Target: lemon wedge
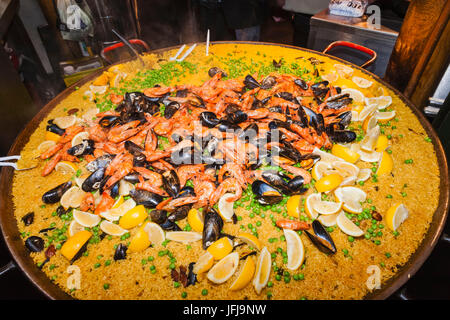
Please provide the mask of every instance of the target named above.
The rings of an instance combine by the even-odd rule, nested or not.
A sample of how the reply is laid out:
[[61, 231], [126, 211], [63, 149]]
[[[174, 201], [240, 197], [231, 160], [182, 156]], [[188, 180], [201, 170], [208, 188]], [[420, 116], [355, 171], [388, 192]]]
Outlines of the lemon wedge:
[[300, 214], [301, 198], [301, 196], [299, 195], [294, 195], [289, 198], [286, 204], [287, 210], [288, 215], [293, 217], [298, 218]]
[[351, 67], [341, 64], [334, 64], [334, 66], [337, 72], [340, 76], [344, 78], [348, 78], [352, 76], [354, 71], [353, 70]]
[[385, 217], [387, 225], [392, 231], [396, 231], [401, 224], [408, 218], [409, 214], [408, 209], [402, 204], [396, 204], [392, 206], [391, 206], [386, 213]]
[[192, 208], [188, 213], [188, 222], [192, 229], [197, 232], [202, 232], [203, 230], [204, 224], [201, 212], [198, 210], [194, 208]]
[[254, 262], [253, 257], [249, 256], [246, 259], [244, 264], [238, 276], [235, 281], [234, 281], [230, 287], [230, 291], [235, 291], [240, 290], [246, 287], [251, 281], [255, 272], [256, 267]]
[[76, 220], [72, 220], [69, 226], [68, 232], [69, 230], [69, 236], [71, 237], [73, 236], [77, 233], [84, 230], [85, 227], [84, 227], [77, 222]]
[[[337, 170], [337, 171], [342, 177], [357, 176], [360, 170], [357, 166], [351, 163], [343, 161], [336, 161], [332, 163], [333, 168]], [[358, 156], [359, 159], [359, 154], [355, 152]]]
[[83, 231], [78, 232], [73, 236], [68, 239], [62, 246], [60, 250], [61, 254], [69, 260], [72, 260], [78, 252], [82, 249], [85, 244], [90, 238], [92, 235], [89, 231], [85, 230], [81, 230]]
[[124, 196], [126, 196], [130, 194], [130, 191], [134, 189], [134, 185], [129, 182], [122, 179], [119, 183], [119, 195]]
[[113, 223], [106, 220], [103, 220], [100, 224], [100, 229], [105, 233], [109, 235], [116, 236], [120, 236], [126, 233], [128, 231], [122, 228], [118, 225]]
[[352, 79], [352, 80], [358, 87], [363, 88], [370, 88], [368, 87], [372, 86], [373, 82], [364, 78], [359, 77], [355, 76]]
[[343, 209], [349, 212], [357, 214], [362, 212], [363, 209], [361, 203], [365, 201], [367, 196], [364, 191], [356, 187], [347, 186], [345, 187], [341, 187], [336, 189], [334, 193], [337, 199], [341, 202], [343, 202]]
[[128, 249], [130, 252], [139, 252], [144, 250], [150, 246], [151, 242], [148, 236], [148, 233], [144, 230], [144, 226], [142, 226], [137, 232], [134, 236], [130, 242], [130, 246], [129, 244]]
[[234, 252], [229, 254], [222, 259], [207, 272], [207, 278], [214, 283], [219, 284], [226, 282], [236, 271], [239, 263], [239, 254], [236, 252]]
[[328, 215], [322, 215], [318, 217], [318, 220], [326, 227], [330, 227], [336, 225], [336, 220], [339, 213], [334, 213], [336, 214]]
[[380, 161], [382, 154], [383, 153], [374, 151], [368, 152], [363, 150], [359, 150], [357, 151], [360, 156], [361, 161], [368, 162], [376, 162]]
[[202, 239], [202, 234], [196, 232], [186, 231], [172, 231], [166, 233], [166, 239], [173, 241], [184, 243], [188, 243], [197, 241]]
[[46, 131], [45, 135], [45, 139], [48, 140], [49, 140], [53, 141], [57, 143], [60, 140], [61, 136], [53, 132], [47, 131]]
[[341, 184], [343, 180], [342, 176], [336, 173], [335, 173], [323, 177], [315, 183], [315, 187], [318, 192], [325, 192], [330, 191], [336, 188]]
[[253, 280], [253, 285], [257, 294], [260, 294], [263, 288], [266, 286], [270, 276], [271, 268], [271, 257], [267, 247], [263, 247], [258, 258], [256, 267], [256, 271], [255, 276]]
[[214, 262], [214, 256], [212, 255], [207, 251], [205, 253], [201, 255], [195, 264], [193, 268], [193, 273], [198, 274], [206, 272], [213, 266]]
[[342, 89], [341, 94], [349, 94], [349, 97], [353, 99], [353, 101], [357, 103], [361, 103], [364, 102], [364, 95], [359, 91], [355, 89], [349, 88], [344, 88], [346, 89]]
[[127, 212], [136, 207], [136, 205], [135, 201], [131, 198], [129, 198], [116, 208], [107, 210], [107, 211], [100, 213], [101, 216], [110, 221], [117, 221], [121, 217]]
[[87, 212], [82, 211], [75, 209], [73, 211], [73, 217], [75, 221], [79, 224], [84, 227], [93, 227], [97, 225], [101, 220], [100, 216]]
[[75, 125], [76, 121], [77, 121], [77, 117], [72, 115], [73, 116], [68, 116], [58, 117], [53, 120], [53, 123], [62, 129], [66, 129], [74, 125]]
[[340, 158], [341, 158], [347, 162], [351, 163], [355, 163], [359, 158], [360, 157], [358, 153], [354, 152], [350, 149], [346, 147], [339, 144], [334, 144], [331, 150], [331, 153], [336, 156]]
[[342, 202], [322, 201], [316, 201], [315, 203], [314, 201], [313, 209], [318, 213], [322, 215], [331, 215], [336, 213], [340, 211], [343, 205], [343, 203]]
[[374, 148], [380, 134], [380, 128], [377, 124], [377, 126], [368, 131], [363, 139], [360, 144], [360, 149], [364, 151], [369, 152], [374, 151]]
[[47, 140], [45, 141], [44, 141], [38, 146], [37, 150], [39, 154], [39, 155], [47, 151], [52, 147], [56, 145], [56, 142], [52, 140]]
[[395, 111], [391, 111], [383, 112], [377, 111], [374, 116], [376, 117], [378, 121], [382, 122], [386, 122], [393, 119], [395, 117], [396, 113]]
[[325, 80], [329, 82], [330, 83], [332, 83], [336, 81], [339, 77], [340, 76], [336, 73], [338, 72], [333, 71], [325, 75], [323, 75], [321, 76], [323, 80]]
[[90, 85], [90, 91], [93, 95], [98, 94], [104, 94], [108, 88], [108, 86], [106, 85], [97, 86], [93, 85]]
[[341, 229], [341, 231], [350, 236], [357, 237], [361, 237], [364, 233], [364, 231], [362, 230], [349, 219], [346, 216], [344, 212], [341, 212], [337, 217], [336, 222], [337, 226]]
[[61, 173], [64, 174], [74, 174], [77, 170], [78, 167], [73, 163], [68, 161], [61, 161], [56, 164], [55, 169], [56, 171]]
[[93, 85], [98, 86], [103, 86], [107, 84], [109, 79], [107, 74], [105, 73], [103, 73], [93, 81]]
[[156, 245], [161, 245], [165, 240], [165, 234], [163, 230], [158, 224], [152, 222], [148, 222], [144, 224], [143, 229], [148, 235], [149, 241], [150, 239], [151, 244]]
[[373, 115], [369, 115], [363, 122], [363, 123], [362, 127], [365, 132], [367, 132], [376, 127], [378, 120], [374, 113]]
[[[144, 222], [144, 221], [148, 216], [147, 212], [144, 206], [142, 205], [138, 205], [128, 211], [120, 218], [119, 223], [120, 226], [125, 229], [130, 229], [139, 225], [140, 224]], [[121, 208], [123, 204], [116, 209], [113, 209], [109, 211], [111, 212], [113, 210], [117, 210]]]
[[375, 105], [368, 105], [361, 110], [358, 116], [358, 121], [362, 121], [364, 124], [364, 122], [367, 118], [371, 116], [376, 112], [377, 108], [377, 106]]
[[89, 122], [95, 119], [97, 114], [99, 113], [99, 110], [96, 108], [91, 108], [85, 112], [82, 117], [82, 119], [88, 122]]
[[123, 196], [119, 196], [119, 197], [111, 208], [112, 209], [118, 208], [118, 207], [124, 203], [124, 198]]
[[72, 138], [71, 143], [72, 147], [76, 145], [80, 144], [85, 140], [89, 139], [89, 133], [85, 131], [84, 131], [77, 134]]
[[357, 177], [357, 178], [356, 182], [365, 181], [369, 179], [371, 175], [371, 169], [365, 168], [361, 169], [360, 170], [360, 171]]
[[60, 200], [61, 205], [66, 209], [71, 208], [77, 208], [80, 206], [84, 196], [85, 192], [81, 190], [78, 186], [73, 186], [63, 194]]
[[258, 249], [256, 250], [261, 250], [262, 245], [258, 238], [252, 234], [243, 232], [244, 233], [240, 233], [237, 237], [246, 243], [251, 247]]
[[391, 172], [393, 168], [393, 161], [391, 156], [385, 151], [383, 151], [381, 159], [379, 163], [378, 170], [377, 168], [376, 174], [380, 175], [387, 174], [391, 173]]
[[235, 195], [230, 193], [226, 193], [219, 199], [218, 204], [218, 212], [221, 217], [227, 222], [232, 222], [232, 217], [234, 213], [234, 202], [227, 201], [229, 200], [227, 199], [234, 197]]
[[316, 181], [321, 179], [325, 174], [328, 170], [332, 169], [331, 164], [330, 162], [326, 162], [321, 160], [316, 163], [311, 171], [312, 178], [316, 180]]
[[316, 147], [313, 151], [312, 154], [320, 156], [320, 161], [330, 163], [330, 164], [335, 161], [341, 161], [345, 160], [332, 154], [321, 150]]
[[380, 97], [366, 98], [365, 101], [367, 105], [376, 105], [378, 110], [381, 110], [386, 108], [391, 105], [392, 101], [392, 97], [390, 96], [378, 96]]
[[389, 145], [389, 141], [387, 137], [384, 135], [380, 135], [377, 140], [377, 141], [375, 145], [375, 151], [378, 152], [382, 152], [387, 149]]
[[289, 229], [284, 229], [284, 235], [286, 240], [287, 246], [287, 250], [288, 262], [286, 267], [290, 270], [296, 270], [302, 265], [305, 256], [304, 251], [304, 247], [300, 237], [297, 232]]
[[207, 249], [207, 251], [213, 255], [216, 260], [219, 260], [223, 258], [231, 252], [232, 252], [233, 248], [233, 242], [227, 237], [222, 237], [211, 244]]
[[306, 198], [305, 205], [305, 210], [307, 214], [308, 214], [310, 218], [315, 219], [319, 216], [318, 212], [314, 210], [314, 207], [315, 203], [321, 201], [321, 193], [312, 193]]

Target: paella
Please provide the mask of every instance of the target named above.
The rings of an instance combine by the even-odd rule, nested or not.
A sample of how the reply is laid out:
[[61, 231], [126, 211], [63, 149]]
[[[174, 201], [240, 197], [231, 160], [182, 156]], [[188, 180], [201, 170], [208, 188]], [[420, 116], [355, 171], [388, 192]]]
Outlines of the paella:
[[177, 50], [143, 56], [145, 67], [138, 60], [116, 65], [79, 87], [52, 110], [31, 136], [21, 154], [20, 167], [33, 169], [15, 172], [13, 183], [14, 212], [23, 241], [37, 267], [64, 291], [78, 299], [361, 299], [393, 277], [416, 251], [429, 226], [439, 200], [439, 169], [433, 145], [416, 116], [393, 92], [367, 73], [340, 61], [311, 52], [282, 47], [248, 44], [213, 44], [206, 55], [204, 46], [198, 46], [183, 62], [172, 59]]

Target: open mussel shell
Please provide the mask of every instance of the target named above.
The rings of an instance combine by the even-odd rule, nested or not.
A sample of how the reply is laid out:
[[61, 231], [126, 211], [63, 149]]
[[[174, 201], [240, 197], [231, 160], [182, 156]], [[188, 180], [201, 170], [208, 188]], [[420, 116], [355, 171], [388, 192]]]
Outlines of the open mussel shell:
[[130, 189], [130, 195], [133, 200], [139, 205], [144, 205], [144, 207], [149, 208], [155, 208], [159, 203], [163, 201], [164, 198], [160, 195], [153, 193], [149, 191], [143, 190], [132, 189], [131, 191]]
[[167, 219], [167, 212], [164, 210], [155, 210], [157, 209], [150, 211], [150, 216], [152, 221], [160, 225], [166, 221]]
[[226, 107], [225, 111], [226, 115], [226, 119], [230, 122], [234, 124], [238, 124], [247, 120], [248, 118], [247, 114], [242, 111], [239, 106], [238, 106], [234, 104], [230, 104]]
[[90, 140], [86, 139], [88, 140], [84, 140], [79, 144], [72, 147], [67, 150], [67, 153], [74, 156], [80, 156], [88, 154], [93, 154], [94, 150], [94, 140]]
[[272, 76], [266, 76], [261, 82], [261, 88], [265, 90], [268, 90], [274, 86], [277, 82], [276, 83], [276, 78]]
[[169, 119], [171, 119], [174, 114], [179, 110], [180, 106], [178, 102], [174, 101], [172, 101], [165, 107], [164, 114], [164, 118]]
[[181, 229], [175, 222], [168, 219], [166, 219], [166, 221], [160, 224], [161, 228], [167, 231], [181, 231]]
[[106, 168], [110, 163], [115, 156], [110, 154], [105, 154], [101, 156], [90, 162], [86, 165], [86, 169], [91, 172], [94, 172], [100, 168]]
[[356, 138], [357, 136], [355, 132], [348, 130], [332, 130], [334, 131], [330, 134], [329, 135], [331, 141], [335, 143], [349, 143], [353, 142]]
[[199, 119], [202, 125], [207, 127], [209, 128], [213, 128], [217, 125], [218, 125], [220, 120], [217, 117], [215, 113], [208, 111], [204, 111], [206, 112], [202, 112], [199, 116]]
[[258, 87], [260, 87], [260, 85], [257, 80], [252, 77], [251, 75], [247, 75], [244, 80], [244, 82], [245, 86], [249, 89], [254, 89]]
[[191, 197], [195, 197], [196, 195], [193, 187], [189, 186], [184, 186], [180, 191], [177, 196], [177, 198]]
[[352, 117], [352, 113], [351, 111], [347, 111], [340, 114], [339, 115], [337, 118], [338, 119], [340, 119], [338, 123], [337, 124], [339, 128], [343, 130], [345, 128], [350, 124]]
[[226, 72], [220, 68], [218, 67], [213, 67], [208, 70], [208, 74], [210, 77], [214, 77], [217, 73], [221, 73], [223, 78], [228, 76]]
[[117, 247], [114, 254], [114, 260], [116, 261], [118, 260], [122, 260], [126, 259], [126, 254], [128, 247], [125, 245], [121, 243], [117, 245]]
[[212, 243], [219, 239], [221, 230], [222, 230], [224, 223], [222, 219], [215, 209], [209, 208], [206, 212], [204, 216], [204, 225], [202, 239], [203, 249], [207, 249]]
[[352, 103], [353, 100], [348, 93], [346, 94], [340, 94], [333, 96], [329, 97], [326, 101], [326, 104], [327, 108], [333, 109], [337, 110], [345, 107], [349, 104]]
[[22, 220], [25, 226], [27, 226], [31, 225], [34, 221], [34, 216], [35, 216], [34, 212], [30, 212], [28, 213], [24, 216], [23, 216], [21, 220]]
[[100, 126], [104, 128], [108, 128], [120, 123], [120, 116], [111, 115], [107, 115], [107, 116], [102, 117], [99, 121]]
[[47, 125], [46, 130], [57, 134], [59, 135], [63, 135], [65, 132], [65, 130], [57, 126], [56, 124], [52, 123], [49, 122], [49, 125]]
[[279, 191], [267, 183], [263, 181], [259, 180], [255, 180], [252, 184], [252, 190], [255, 195], [256, 198], [260, 204], [265, 205], [270, 205], [278, 203], [282, 201], [283, 197], [283, 196], [280, 191]]
[[164, 189], [170, 196], [175, 198], [178, 194], [180, 190], [180, 184], [178, 176], [174, 170], [170, 170], [163, 173], [162, 176], [163, 187]]
[[326, 95], [329, 90], [328, 86], [330, 82], [326, 81], [321, 81], [323, 82], [319, 82], [312, 85], [311, 88], [313, 92], [313, 94], [317, 97], [322, 98]]
[[62, 196], [72, 185], [72, 181], [68, 181], [68, 182], [61, 184], [54, 188], [46, 192], [42, 197], [42, 201], [47, 204], [50, 204], [59, 202]]
[[297, 79], [295, 79], [294, 82], [297, 86], [298, 85], [301, 89], [305, 90], [308, 90], [309, 88], [308, 84], [302, 79], [300, 78]]
[[311, 233], [306, 230], [305, 231], [307, 235], [313, 244], [321, 251], [327, 254], [333, 254], [337, 252], [336, 247], [330, 235], [323, 226], [318, 220], [314, 220], [312, 223], [314, 234]]
[[41, 252], [44, 248], [44, 241], [42, 238], [35, 236], [31, 236], [25, 240], [25, 245], [29, 251], [30, 250], [32, 252]]
[[91, 192], [97, 190], [101, 187], [102, 181], [104, 181], [105, 184], [107, 182], [103, 180], [105, 172], [106, 168], [104, 167], [98, 169], [90, 175], [85, 179], [82, 185], [82, 190], [86, 192]]
[[222, 119], [219, 121], [218, 130], [222, 132], [230, 131], [237, 132], [241, 130], [241, 129], [239, 126], [239, 125], [233, 123], [226, 119]]
[[286, 193], [290, 195], [295, 194], [301, 194], [305, 193], [308, 189], [304, 187], [304, 178], [301, 176], [296, 176], [289, 181], [287, 185], [288, 193]]
[[258, 134], [259, 130], [258, 126], [256, 123], [252, 123], [249, 125], [240, 132], [238, 136], [239, 139], [247, 142], [252, 140], [256, 138]]
[[279, 190], [280, 190], [284, 193], [289, 193], [288, 186], [288, 182], [286, 178], [290, 179], [287, 177], [276, 171], [272, 170], [265, 170], [262, 174], [262, 178], [269, 184]]
[[188, 213], [192, 206], [191, 204], [188, 204], [178, 207], [171, 213], [170, 214], [167, 219], [173, 222], [180, 220], [181, 220], [187, 217]]

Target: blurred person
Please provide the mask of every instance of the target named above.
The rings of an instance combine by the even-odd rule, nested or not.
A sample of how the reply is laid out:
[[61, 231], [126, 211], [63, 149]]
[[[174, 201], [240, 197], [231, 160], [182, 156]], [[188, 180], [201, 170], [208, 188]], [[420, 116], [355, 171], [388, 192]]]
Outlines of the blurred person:
[[312, 16], [319, 12], [328, 7], [329, 0], [276, 0], [278, 5], [287, 11], [292, 12], [293, 16], [294, 37], [293, 41], [293, 45], [301, 47], [306, 47], [307, 45], [308, 37], [310, 29], [310, 21]]
[[259, 41], [260, 35], [260, 29], [264, 16], [264, 0], [196, 0], [198, 11], [200, 27], [203, 32], [210, 30], [210, 37], [211, 41], [232, 40], [234, 35], [236, 40], [243, 41]]

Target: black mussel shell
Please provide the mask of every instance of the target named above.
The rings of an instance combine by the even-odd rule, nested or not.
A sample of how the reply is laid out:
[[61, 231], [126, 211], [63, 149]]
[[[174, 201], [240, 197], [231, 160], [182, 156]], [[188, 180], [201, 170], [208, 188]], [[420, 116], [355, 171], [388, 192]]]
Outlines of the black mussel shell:
[[316, 113], [312, 110], [306, 107], [302, 107], [303, 110], [309, 119], [308, 125], [313, 127], [317, 132], [320, 136], [325, 130], [325, 127], [323, 115], [321, 114]]
[[257, 137], [259, 130], [259, 128], [257, 124], [256, 123], [252, 123], [249, 125], [240, 132], [238, 136], [239, 139], [247, 142], [253, 140]]
[[67, 153], [74, 156], [80, 156], [88, 154], [92, 154], [94, 150], [94, 141], [92, 140], [83, 140], [82, 143], [79, 144], [72, 147], [67, 150]]
[[110, 195], [112, 198], [116, 198], [119, 194], [119, 186], [120, 186], [119, 182], [116, 182], [110, 189]]
[[301, 194], [305, 193], [308, 189], [304, 187], [304, 178], [301, 176], [296, 176], [289, 181], [287, 185], [288, 193], [289, 195], [294, 194]]
[[319, 97], [317, 98], [322, 98], [326, 95], [329, 90], [328, 86], [329, 82], [327, 81], [321, 81], [323, 82], [319, 82], [312, 85], [311, 88], [313, 92], [314, 96]]
[[304, 90], [308, 90], [309, 88], [308, 84], [302, 79], [298, 78], [299, 79], [295, 79], [294, 82], [297, 85], [302, 89]]
[[244, 82], [245, 86], [249, 89], [254, 89], [258, 87], [260, 87], [260, 85], [256, 79], [254, 79], [251, 75], [247, 75], [244, 80]]
[[212, 128], [216, 126], [219, 122], [220, 121], [217, 117], [213, 112], [205, 111], [200, 114], [199, 118], [202, 125], [208, 127], [208, 128]]
[[211, 208], [206, 211], [204, 218], [203, 238], [202, 243], [205, 250], [214, 242], [219, 239], [221, 230], [222, 230], [224, 223], [222, 219], [215, 209]]
[[213, 67], [209, 69], [208, 74], [210, 77], [214, 77], [217, 73], [221, 73], [223, 78], [228, 76], [226, 72], [220, 68], [218, 67]]
[[191, 147], [187, 147], [185, 148], [179, 149], [171, 153], [170, 162], [173, 164], [177, 165], [184, 164], [188, 164], [201, 163], [201, 157], [202, 155], [200, 151], [196, 151]]
[[255, 197], [258, 201], [260, 203], [263, 205], [267, 205], [272, 204], [279, 203], [283, 198], [282, 194], [276, 189], [265, 182], [264, 182], [260, 180], [255, 180], [252, 184], [252, 190], [255, 195]]
[[192, 285], [196, 285], [194, 284], [199, 281], [197, 281], [197, 276], [193, 271], [194, 265], [195, 267], [195, 262], [191, 262], [188, 267], [188, 274], [187, 278], [188, 278], [187, 286]]
[[29, 251], [34, 252], [40, 252], [44, 249], [44, 245], [45, 243], [43, 239], [39, 237], [35, 236], [31, 236], [25, 240], [25, 245]]
[[293, 147], [289, 142], [285, 141], [283, 141], [284, 146], [280, 148], [279, 152], [280, 156], [282, 156], [292, 160], [295, 162], [299, 162], [302, 160], [302, 156], [300, 152]]
[[336, 247], [330, 235], [323, 226], [318, 220], [314, 220], [312, 223], [314, 234], [311, 233], [306, 230], [305, 231], [308, 237], [319, 250], [327, 254], [333, 254], [337, 252]]
[[288, 185], [288, 181], [287, 181], [285, 176], [273, 170], [265, 170], [262, 174], [262, 178], [269, 184], [275, 188], [281, 191], [286, 194], [289, 192]]
[[227, 114], [227, 120], [234, 124], [238, 124], [247, 120], [248, 118], [247, 114], [241, 110], [238, 106], [234, 104], [229, 104], [224, 112]]
[[57, 134], [59, 135], [63, 135], [65, 132], [65, 130], [57, 126], [56, 124], [52, 123], [48, 125], [47, 124], [46, 130]]
[[139, 146], [131, 141], [126, 140], [124, 144], [125, 149], [131, 154], [133, 155], [133, 160], [136, 164], [140, 164], [137, 166], [143, 166], [146, 162], [146, 157], [143, 152], [143, 149]]
[[267, 90], [271, 88], [277, 83], [275, 77], [271, 76], [268, 76], [264, 78], [261, 83], [261, 88], [265, 90]]
[[269, 111], [275, 113], [283, 113], [283, 111], [281, 107], [282, 106], [272, 106], [274, 107], [269, 107]]
[[105, 116], [99, 120], [99, 124], [104, 128], [108, 128], [120, 123], [120, 117], [118, 116], [112, 115], [108, 115], [106, 116]]
[[195, 197], [196, 195], [193, 187], [189, 186], [184, 186], [180, 191], [177, 196], [177, 198], [191, 197]]
[[188, 213], [192, 206], [191, 204], [188, 204], [178, 207], [171, 213], [170, 214], [167, 219], [173, 222], [180, 220], [181, 220], [187, 217]]
[[166, 221], [161, 224], [160, 223], [161, 228], [167, 231], [181, 231], [181, 228], [174, 222], [167, 219]]
[[54, 188], [46, 192], [42, 197], [42, 201], [47, 204], [55, 203], [59, 202], [62, 196], [72, 185], [72, 181], [68, 181], [68, 182], [61, 184]]
[[[70, 263], [72, 263], [78, 259], [82, 256], [85, 251], [86, 253], [87, 248], [89, 244], [89, 241], [86, 241], [83, 245], [78, 251], [75, 255], [71, 260]], [[103, 232], [102, 234], [104, 234]]]
[[152, 221], [160, 225], [160, 224], [164, 223], [167, 219], [167, 212], [164, 210], [155, 210], [157, 209], [150, 211], [150, 216]]
[[222, 132], [231, 131], [240, 131], [241, 129], [238, 125], [234, 124], [231, 122], [227, 120], [222, 119], [219, 121], [218, 130]]
[[164, 198], [160, 195], [144, 190], [131, 189], [130, 194], [131, 198], [139, 205], [143, 205], [147, 208], [155, 208], [159, 203], [163, 201]]
[[283, 61], [282, 57], [278, 62], [274, 59], [273, 58], [273, 63], [272, 61], [274, 67], [277, 69], [278, 69], [282, 66], [283, 62]]
[[165, 108], [164, 114], [164, 118], [168, 119], [172, 118], [173, 115], [179, 110], [180, 106], [178, 102], [174, 101], [170, 102]]
[[177, 90], [176, 93], [176, 97], [184, 98], [187, 97], [188, 91], [189, 93], [188, 89], [183, 89], [181, 90]]
[[334, 132], [329, 136], [331, 141], [335, 143], [349, 143], [353, 142], [356, 138], [356, 136], [357, 136], [355, 132], [347, 130], [334, 130]]
[[106, 184], [111, 177], [110, 175], [107, 175], [103, 177], [99, 184], [99, 189], [98, 187], [99, 193], [100, 194], [102, 194], [103, 193], [105, 189], [104, 188]]
[[175, 198], [178, 194], [180, 190], [180, 184], [179, 179], [177, 174], [174, 170], [170, 170], [163, 173], [162, 176], [163, 187], [164, 189], [170, 196]]
[[128, 182], [134, 184], [135, 184], [140, 182], [139, 177], [140, 175], [137, 173], [133, 173], [126, 175], [123, 179]]
[[101, 168], [106, 168], [110, 163], [115, 156], [110, 154], [105, 154], [101, 156], [92, 161], [86, 165], [86, 169], [91, 172], [94, 172]]
[[351, 111], [347, 111], [340, 114], [339, 115], [337, 118], [338, 119], [340, 119], [338, 123], [339, 129], [343, 130], [344, 129], [350, 124], [352, 118], [352, 114]]
[[22, 220], [25, 226], [27, 226], [31, 225], [34, 221], [34, 216], [35, 216], [34, 212], [30, 212], [28, 213], [24, 216], [23, 216], [21, 220]]
[[127, 247], [127, 246], [121, 243], [117, 246], [117, 247], [114, 254], [114, 259], [115, 261], [119, 260], [123, 260], [126, 259], [126, 252], [128, 248]]
[[353, 99], [349, 97], [349, 94], [339, 94], [328, 98], [326, 101], [326, 107], [331, 109], [335, 109], [335, 110], [343, 108], [349, 104], [352, 103]]
[[105, 167], [98, 169], [90, 175], [85, 179], [82, 185], [82, 190], [86, 192], [91, 192], [99, 189], [101, 185], [102, 180], [103, 180], [106, 169]]
[[279, 92], [274, 95], [275, 97], [285, 99], [283, 100], [292, 101], [290, 102], [294, 101], [294, 97], [291, 93], [287, 92]]

